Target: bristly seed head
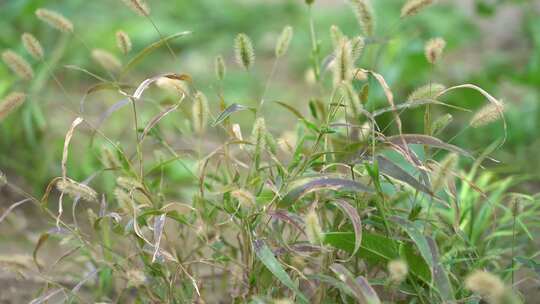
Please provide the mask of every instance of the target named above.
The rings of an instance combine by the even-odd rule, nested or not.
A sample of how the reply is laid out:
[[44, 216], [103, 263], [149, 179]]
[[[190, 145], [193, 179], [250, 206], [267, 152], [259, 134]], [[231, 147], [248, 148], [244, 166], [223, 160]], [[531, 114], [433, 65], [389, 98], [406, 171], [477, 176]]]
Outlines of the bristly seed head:
[[465, 284], [466, 288], [478, 294], [484, 298], [488, 303], [495, 304], [500, 304], [505, 295], [506, 288], [502, 280], [498, 277], [486, 271], [477, 270], [467, 276], [465, 280]]
[[359, 59], [362, 54], [363, 50], [365, 46], [365, 41], [363, 37], [362, 36], [359, 36], [355, 37], [349, 42], [351, 46], [351, 54], [353, 62], [355, 62]]
[[439, 60], [442, 55], [443, 51], [446, 46], [446, 42], [444, 39], [440, 38], [435, 38], [428, 41], [425, 46], [425, 54], [426, 58], [429, 63], [434, 64]]
[[123, 31], [117, 31], [116, 34], [116, 40], [118, 48], [121, 50], [124, 55], [126, 55], [131, 51], [132, 45], [129, 35]]
[[347, 41], [342, 41], [340, 46], [335, 50], [335, 57], [333, 65], [334, 86], [337, 87], [343, 82], [348, 83], [352, 80], [353, 73], [353, 66], [351, 50], [350, 45]]
[[22, 42], [25, 49], [34, 59], [39, 60], [43, 60], [44, 56], [44, 51], [42, 46], [38, 39], [33, 36], [32, 34], [28, 33], [24, 33], [21, 37]]
[[223, 81], [226, 73], [226, 66], [223, 58], [221, 55], [217, 55], [215, 59], [215, 70], [216, 76], [218, 80]]
[[286, 26], [283, 30], [278, 40], [276, 45], [275, 52], [276, 57], [281, 57], [286, 53], [288, 49], [293, 36], [293, 28], [290, 26]]
[[180, 80], [168, 78], [169, 77], [161, 77], [156, 81], [156, 85], [160, 88], [169, 92], [174, 93], [180, 96], [187, 95], [188, 95], [189, 91], [189, 89], [185, 82]]
[[114, 72], [120, 70], [120, 69], [122, 65], [120, 61], [116, 56], [109, 52], [105, 50], [101, 49], [93, 49], [91, 55], [93, 60], [106, 70]]
[[371, 4], [369, 0], [350, 0], [353, 9], [357, 17], [359, 23], [362, 29], [367, 36], [372, 36], [374, 32], [375, 23], [374, 19], [373, 10]]
[[330, 28], [330, 35], [334, 49], [336, 49], [341, 45], [342, 41], [349, 39], [343, 34], [343, 33], [339, 27], [340, 26], [334, 25], [333, 24]]
[[61, 192], [68, 195], [73, 198], [79, 197], [84, 200], [90, 202], [98, 202], [98, 195], [96, 191], [86, 185], [76, 182], [70, 179], [60, 179], [56, 184], [57, 189]]
[[389, 280], [393, 283], [395, 284], [399, 284], [405, 280], [408, 274], [408, 266], [404, 261], [400, 260], [393, 260], [388, 263]]
[[403, 18], [413, 16], [417, 14], [422, 10], [428, 6], [434, 3], [434, 0], [408, 0], [403, 6], [401, 10], [401, 18]]
[[440, 93], [446, 89], [447, 88], [443, 85], [438, 83], [432, 83], [428, 84], [418, 88], [411, 93], [408, 97], [406, 102], [411, 102], [420, 100], [431, 99], [435, 99]]
[[247, 70], [251, 68], [254, 63], [255, 59], [255, 55], [253, 45], [250, 38], [244, 33], [237, 34], [235, 41], [235, 56], [238, 63], [240, 65]]
[[198, 134], [203, 134], [206, 130], [208, 122], [208, 117], [209, 111], [207, 98], [201, 91], [197, 91], [194, 96], [192, 110], [192, 119], [194, 131]]
[[25, 80], [30, 80], [33, 78], [34, 74], [33, 70], [30, 64], [22, 57], [16, 53], [11, 50], [7, 50], [2, 53], [2, 59], [7, 66], [19, 77]]
[[231, 192], [231, 196], [232, 196], [238, 200], [241, 206], [247, 208], [252, 207], [256, 205], [256, 200], [253, 194], [246, 190], [242, 189], [237, 189]]
[[11, 113], [23, 104], [26, 98], [26, 94], [19, 92], [13, 92], [4, 98], [2, 102], [0, 104], [0, 122]]
[[317, 213], [312, 209], [306, 214], [304, 219], [305, 223], [306, 233], [309, 242], [315, 245], [322, 245], [323, 239], [323, 233]]
[[446, 156], [440, 163], [440, 164], [435, 166], [433, 169], [432, 187], [434, 192], [435, 192], [442, 188], [446, 186], [448, 182], [454, 175], [455, 169], [459, 161], [459, 156], [455, 153], [451, 153]]
[[126, 6], [127, 6], [133, 11], [139, 15], [145, 17], [146, 15], [146, 17], [150, 15], [150, 8], [146, 1], [144, 0], [122, 0]]
[[40, 8], [35, 13], [38, 18], [52, 27], [62, 32], [67, 33], [73, 33], [74, 29], [73, 23], [68, 19], [59, 13], [51, 10]]
[[501, 101], [497, 103], [491, 103], [485, 106], [475, 113], [473, 117], [470, 122], [470, 125], [474, 128], [485, 126], [502, 118], [504, 111], [504, 105]]

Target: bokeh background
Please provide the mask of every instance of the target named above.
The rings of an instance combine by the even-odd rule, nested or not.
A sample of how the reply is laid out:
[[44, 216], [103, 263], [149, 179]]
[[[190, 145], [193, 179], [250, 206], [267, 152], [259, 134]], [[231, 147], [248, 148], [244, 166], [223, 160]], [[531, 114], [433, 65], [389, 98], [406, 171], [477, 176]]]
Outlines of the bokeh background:
[[[517, 190], [532, 194], [539, 191], [540, 152], [540, 1], [533, 0], [442, 0], [418, 16], [400, 21], [399, 10], [405, 0], [375, 0], [374, 5], [377, 18], [376, 36], [387, 40], [381, 57], [374, 62], [369, 50], [361, 60], [366, 69], [374, 67], [385, 77], [400, 103], [415, 89], [431, 80], [449, 86], [464, 83], [474, 83], [506, 102], [508, 130], [506, 143], [491, 155], [498, 161], [485, 164], [500, 176], [516, 175], [521, 181]], [[136, 15], [117, 0], [0, 0], [0, 50], [12, 49], [24, 55], [20, 37], [23, 32], [31, 32], [41, 40], [47, 52], [47, 65], [34, 63], [37, 77], [29, 87], [12, 75], [5, 65], [0, 64], [0, 97], [14, 90], [27, 90], [31, 96], [19, 111], [0, 124], [0, 169], [8, 174], [11, 181], [39, 198], [50, 179], [61, 174], [60, 165], [64, 136], [79, 109], [79, 103], [85, 92], [97, 81], [85, 73], [71, 69], [65, 65], [77, 66], [104, 77], [108, 75], [91, 60], [90, 49], [101, 48], [114, 53], [124, 62], [128, 61], [115, 46], [115, 31], [122, 29], [129, 34], [133, 42], [133, 55], [160, 38], [149, 21]], [[152, 76], [167, 72], [191, 74], [197, 87], [208, 94], [214, 116], [218, 113], [218, 85], [215, 79], [213, 63], [216, 55], [222, 54], [227, 64], [227, 76], [222, 88], [227, 102], [255, 105], [273, 64], [275, 40], [285, 25], [292, 25], [295, 33], [289, 53], [280, 63], [266, 95], [268, 101], [285, 101], [308, 113], [308, 101], [315, 93], [310, 74], [310, 45], [308, 12], [304, 0], [148, 0], [152, 8], [152, 19], [164, 37], [182, 31], [193, 31], [191, 35], [173, 40], [170, 44], [178, 59], [173, 59], [165, 46], [153, 52], [130, 74], [128, 80], [135, 85]], [[336, 23], [349, 36], [357, 35], [360, 31], [354, 15], [344, 0], [315, 0], [313, 14], [323, 56], [332, 53], [328, 27]], [[445, 109], [436, 109], [442, 113], [446, 111], [454, 115], [454, 121], [442, 138], [447, 140], [459, 134], [452, 142], [478, 154], [504, 137], [502, 126], [498, 123], [479, 129], [461, 131], [473, 114]], [[83, 180], [101, 168], [98, 149], [89, 141], [91, 130], [82, 130], [85, 136], [74, 137], [72, 156], [69, 161], [70, 176], [77, 180]], [[238, 32], [245, 32], [253, 39], [257, 57], [256, 68], [248, 74], [235, 64], [233, 56], [233, 40]], [[101, 126], [104, 133], [120, 142], [133, 140], [131, 110], [126, 107], [115, 114]], [[76, 37], [67, 37], [44, 25], [34, 17], [35, 9], [44, 7], [59, 11], [74, 22]], [[270, 102], [265, 108], [269, 128], [276, 136], [291, 128], [296, 118], [280, 106]], [[101, 114], [121, 99], [120, 95], [109, 92], [98, 92], [87, 99], [85, 116], [95, 123]], [[179, 149], [193, 144], [181, 134], [189, 118], [188, 111], [180, 111], [161, 122], [175, 132], [169, 134], [170, 142]], [[433, 68], [424, 59], [424, 43], [432, 37], [442, 37], [448, 42], [443, 61]], [[446, 102], [475, 111], [485, 103], [484, 97], [473, 91], [459, 91], [444, 98]], [[423, 111], [419, 109], [405, 112], [402, 118], [406, 133], [421, 132]], [[12, 244], [7, 236], [12, 230], [25, 231], [36, 222], [27, 216], [29, 223], [0, 227], [0, 247]], [[179, 165], [166, 172], [172, 181], [187, 182], [191, 176]], [[140, 114], [145, 121], [160, 111], [160, 102], [150, 100]], [[0, 210], [5, 210], [16, 196], [3, 190], [0, 194]], [[386, 106], [382, 92], [371, 92], [374, 108]], [[68, 92], [66, 96], [49, 75], [48, 65]], [[248, 115], [240, 120], [247, 134], [252, 120]], [[210, 145], [220, 135], [216, 133], [209, 136], [206, 144]], [[188, 167], [195, 164], [186, 160]], [[31, 212], [23, 209], [16, 212]]]

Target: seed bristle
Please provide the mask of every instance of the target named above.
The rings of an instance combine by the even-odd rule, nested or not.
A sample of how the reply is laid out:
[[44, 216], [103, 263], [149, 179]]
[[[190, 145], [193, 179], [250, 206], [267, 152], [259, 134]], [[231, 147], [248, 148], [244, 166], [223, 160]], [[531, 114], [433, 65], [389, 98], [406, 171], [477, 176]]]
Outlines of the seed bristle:
[[25, 49], [34, 59], [39, 60], [43, 60], [44, 56], [44, 51], [42, 46], [38, 39], [33, 36], [32, 34], [28, 33], [24, 33], [21, 37], [22, 42]]
[[84, 200], [90, 202], [98, 202], [98, 196], [97, 192], [88, 186], [74, 181], [68, 178], [59, 180], [56, 184], [57, 189], [61, 192], [75, 199], [79, 197]]
[[25, 80], [30, 80], [34, 77], [34, 72], [30, 64], [22, 57], [13, 51], [11, 50], [7, 50], [2, 53], [2, 60], [10, 69], [13, 72], [19, 77]]
[[0, 104], [0, 122], [11, 113], [14, 111], [23, 104], [26, 98], [26, 94], [21, 92], [13, 92], [6, 96]]
[[123, 31], [117, 31], [116, 33], [116, 37], [117, 47], [121, 50], [124, 55], [126, 55], [131, 51], [132, 45], [129, 35]]
[[401, 10], [401, 18], [403, 18], [413, 16], [417, 14], [425, 8], [430, 5], [434, 3], [434, 0], [408, 0], [403, 6]]
[[109, 52], [105, 50], [101, 49], [93, 49], [91, 55], [93, 60], [101, 66], [105, 70], [114, 72], [120, 70], [120, 69], [122, 65], [120, 61], [116, 56]]
[[237, 34], [235, 41], [235, 56], [238, 63], [242, 67], [247, 70], [253, 66], [255, 59], [255, 55], [253, 45], [250, 38], [244, 33]]
[[74, 29], [73, 23], [63, 15], [59, 13], [48, 9], [41, 8], [37, 9], [35, 13], [38, 18], [50, 26], [62, 32], [67, 33], [73, 33]]
[[444, 39], [440, 38], [433, 38], [426, 43], [425, 48], [425, 56], [428, 62], [432, 64], [435, 64], [440, 58], [441, 57], [445, 47], [446, 47], [446, 42]]
[[141, 16], [145, 17], [149, 16], [151, 11], [149, 6], [145, 0], [122, 0], [127, 7], [128, 7], [134, 12]]
[[473, 117], [470, 122], [470, 125], [474, 128], [485, 126], [500, 119], [504, 111], [504, 103], [500, 102], [496, 104], [495, 103], [491, 103], [485, 106], [475, 113]]
[[370, 0], [349, 0], [355, 13], [359, 23], [362, 29], [367, 36], [373, 36], [374, 32], [375, 23], [372, 6]]

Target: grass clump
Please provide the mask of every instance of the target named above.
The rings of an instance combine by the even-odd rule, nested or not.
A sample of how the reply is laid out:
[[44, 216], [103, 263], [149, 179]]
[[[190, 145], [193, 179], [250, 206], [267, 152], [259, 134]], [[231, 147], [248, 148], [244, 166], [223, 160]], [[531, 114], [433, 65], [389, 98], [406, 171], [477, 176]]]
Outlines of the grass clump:
[[[311, 63], [317, 90], [302, 106], [282, 101], [263, 103], [273, 93], [265, 82], [250, 103], [231, 103], [225, 81], [227, 56], [235, 58], [240, 68], [255, 73], [255, 50], [247, 34], [238, 34], [231, 49], [209, 61], [218, 84], [206, 87], [185, 71], [158, 71], [139, 82], [128, 73], [150, 54], [173, 39], [160, 37], [156, 42], [124, 62], [111, 53], [100, 49], [91, 50], [91, 57], [109, 77], [78, 69], [98, 82], [84, 96], [95, 94], [102, 89], [111, 91], [119, 99], [100, 115], [99, 124], [115, 119], [119, 108], [129, 109], [129, 119], [120, 120], [126, 131], [120, 139], [109, 138], [81, 109], [65, 137], [60, 176], [52, 180], [40, 199], [27, 194], [0, 174], [0, 182], [35, 204], [56, 226], [37, 239], [32, 261], [47, 280], [34, 301], [42, 303], [54, 295], [63, 296], [70, 302], [169, 303], [456, 303], [483, 299], [491, 303], [520, 303], [520, 296], [511, 286], [517, 260], [532, 263], [532, 232], [540, 211], [535, 196], [509, 192], [518, 181], [511, 177], [498, 180], [493, 173], [482, 169], [490, 154], [459, 147], [445, 136], [453, 117], [448, 113], [431, 122], [432, 109], [452, 103], [450, 91], [474, 88], [490, 102], [474, 116], [469, 126], [476, 127], [497, 121], [506, 126], [500, 104], [491, 94], [472, 84], [452, 86], [431, 82], [402, 99], [378, 70], [368, 55], [384, 51], [375, 32], [375, 12], [368, 0], [350, 1], [366, 38], [356, 33], [351, 40], [336, 26], [330, 27], [331, 44], [325, 61], [310, 17], [311, 56], [300, 59]], [[402, 112], [417, 107], [425, 107], [424, 134], [411, 133], [402, 125]], [[285, 26], [271, 55], [275, 61], [268, 82], [272, 80], [278, 59], [284, 58], [294, 37], [292, 27]], [[83, 179], [70, 179], [67, 172], [88, 154], [100, 166], [97, 171]], [[62, 32], [74, 32], [73, 25], [56, 13], [40, 9], [37, 16]], [[439, 61], [446, 43], [438, 38], [427, 43], [424, 54], [431, 65]], [[41, 262], [39, 252], [49, 242], [56, 242], [65, 252], [49, 263]], [[0, 104], [0, 121], [24, 101], [24, 94], [18, 93]], [[296, 125], [279, 127], [273, 110], [281, 107], [297, 119]], [[401, 14], [405, 17], [414, 15], [433, 1], [408, 1]], [[125, 56], [134, 51], [126, 33], [116, 32], [118, 48]], [[151, 13], [145, 1], [122, 1], [138, 14], [147, 17]], [[30, 54], [44, 56], [33, 39], [23, 39]], [[5, 61], [15, 71], [23, 66], [9, 53]], [[88, 149], [74, 153], [74, 140], [88, 142]], [[76, 281], [65, 285], [58, 274], [69, 273]], [[71, 217], [63, 212], [62, 199], [70, 201]], [[306, 1], [310, 11], [316, 7], [316, 1]], [[242, 129], [251, 130], [251, 136], [242, 136]], [[487, 269], [471, 274], [471, 269]]]

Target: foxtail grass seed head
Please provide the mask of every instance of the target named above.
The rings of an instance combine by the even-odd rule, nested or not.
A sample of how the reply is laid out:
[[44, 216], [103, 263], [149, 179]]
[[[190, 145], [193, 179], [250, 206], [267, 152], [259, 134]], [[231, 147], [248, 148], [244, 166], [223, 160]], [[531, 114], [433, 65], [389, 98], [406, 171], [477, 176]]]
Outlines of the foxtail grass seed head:
[[435, 64], [441, 57], [446, 46], [446, 42], [444, 39], [440, 38], [433, 38], [426, 43], [425, 48], [425, 56], [428, 62], [432, 64]]
[[315, 245], [321, 245], [323, 241], [323, 232], [320, 223], [319, 218], [315, 210], [310, 210], [305, 216], [304, 220], [305, 222], [306, 234], [309, 242]]
[[251, 207], [255, 206], [256, 202], [256, 200], [253, 194], [252, 195], [249, 191], [242, 189], [238, 189], [231, 192], [231, 196], [237, 199], [242, 207], [248, 208]]
[[119, 207], [121, 208], [124, 213], [131, 213], [133, 208], [132, 207], [132, 199], [128, 192], [127, 193], [124, 189], [118, 188], [116, 188], [113, 192], [115, 198], [117, 202]]
[[34, 74], [33, 70], [30, 64], [22, 57], [16, 53], [11, 50], [7, 50], [2, 53], [2, 60], [11, 70], [14, 73], [19, 77], [25, 80], [30, 80], [33, 78]]
[[206, 130], [208, 122], [208, 118], [209, 110], [207, 97], [203, 93], [199, 91], [194, 96], [193, 104], [192, 109], [192, 119], [194, 131], [198, 134], [203, 134]]
[[121, 167], [121, 163], [116, 154], [114, 151], [107, 147], [102, 147], [101, 152], [101, 160], [103, 164], [106, 168], [117, 168]]
[[316, 1], [314, 0], [305, 0], [305, 1], [307, 5], [311, 5]]
[[146, 284], [147, 282], [147, 278], [144, 272], [136, 269], [131, 269], [126, 272], [126, 276], [128, 279], [128, 283], [126, 284], [130, 287], [136, 287], [134, 288], [140, 287]]
[[441, 161], [439, 165], [435, 167], [432, 180], [432, 187], [435, 192], [445, 186], [452, 177], [459, 160], [459, 156], [455, 153], [450, 153]]
[[184, 95], [188, 95], [189, 89], [185, 82], [180, 80], [168, 78], [169, 77], [160, 77], [156, 82], [156, 86], [170, 93], [172, 93], [180, 96]]
[[74, 29], [73, 23], [68, 19], [59, 13], [48, 9], [40, 8], [35, 13], [38, 18], [52, 27], [64, 33], [73, 33]]
[[226, 66], [223, 58], [221, 55], [217, 55], [215, 59], [215, 70], [216, 76], [219, 81], [223, 81], [226, 73]]
[[359, 36], [358, 36], [356, 37], [355, 37], [349, 42], [351, 46], [351, 54], [353, 62], [357, 61], [360, 57], [362, 54], [365, 45], [365, 41], [363, 37]]
[[56, 184], [57, 189], [61, 192], [73, 198], [79, 197], [84, 200], [90, 202], [98, 202], [98, 196], [97, 192], [88, 186], [81, 184], [69, 179], [60, 179]]
[[121, 176], [116, 179], [116, 184], [120, 187], [126, 190], [131, 191], [135, 189], [144, 189], [144, 187], [139, 181], [134, 178], [130, 177]]
[[11, 113], [21, 106], [24, 102], [26, 98], [26, 94], [19, 92], [13, 92], [4, 98], [0, 104], [0, 122]]
[[496, 103], [498, 104], [492, 103], [488, 104], [475, 113], [473, 117], [470, 122], [470, 125], [474, 128], [485, 126], [494, 122], [498, 120], [502, 117], [504, 110], [504, 104], [501, 102]]
[[297, 136], [295, 132], [291, 131], [285, 131], [279, 138], [277, 142], [278, 145], [281, 150], [286, 153], [291, 154], [293, 153], [296, 145], [297, 140]]
[[126, 6], [127, 6], [134, 12], [141, 16], [149, 16], [151, 11], [149, 6], [146, 1], [147, 0], [122, 0]]
[[443, 91], [447, 88], [444, 85], [436, 83], [432, 83], [420, 87], [415, 90], [408, 96], [407, 101], [409, 102], [418, 101], [416, 100], [434, 99]]
[[114, 72], [119, 71], [122, 65], [120, 61], [116, 56], [109, 52], [105, 50], [101, 49], [93, 49], [91, 55], [93, 60], [98, 64], [104, 69], [108, 71]]
[[465, 287], [475, 293], [479, 295], [486, 300], [489, 304], [503, 304], [502, 300], [504, 299], [506, 291], [506, 287], [501, 279], [495, 275], [486, 271], [477, 270], [467, 276], [465, 280]]
[[364, 33], [368, 36], [372, 36], [374, 32], [375, 23], [372, 6], [370, 0], [350, 0], [351, 5], [355, 13], [359, 23]]
[[408, 0], [403, 6], [401, 10], [401, 18], [409, 17], [413, 16], [417, 14], [425, 8], [430, 5], [434, 3], [434, 0]]
[[250, 38], [244, 33], [241, 33], [236, 36], [234, 47], [235, 45], [235, 56], [238, 63], [242, 67], [247, 70], [253, 66], [255, 59], [255, 55], [253, 45]]
[[25, 49], [34, 59], [39, 60], [43, 60], [44, 56], [44, 51], [42, 46], [38, 39], [33, 36], [32, 34], [28, 33], [24, 33], [21, 37], [22, 42]]
[[433, 122], [431, 129], [433, 134], [433, 135], [437, 135], [444, 131], [453, 120], [453, 116], [451, 114], [447, 113], [447, 114], [441, 116]]
[[348, 83], [352, 80], [352, 76], [353, 62], [352, 63], [350, 44], [343, 40], [341, 44], [335, 51], [336, 56], [334, 60], [333, 67], [334, 84], [337, 88], [342, 82]]
[[346, 40], [347, 38], [343, 33], [339, 27], [340, 26], [334, 25], [333, 24], [330, 28], [330, 35], [334, 49], [336, 49], [341, 45], [342, 41]]
[[124, 55], [126, 55], [130, 52], [132, 48], [132, 44], [129, 35], [123, 31], [117, 31], [116, 33], [116, 37], [117, 47], [121, 50]]
[[260, 163], [261, 157], [262, 152], [266, 149], [266, 133], [267, 133], [265, 121], [263, 117], [260, 117], [255, 120], [252, 131], [251, 138], [252, 141], [255, 145], [254, 158], [256, 167], [258, 167]]
[[408, 265], [402, 260], [393, 260], [388, 263], [389, 280], [393, 283], [395, 284], [399, 284], [405, 280], [408, 274]]
[[277, 58], [281, 57], [286, 53], [288, 49], [293, 36], [293, 28], [290, 26], [286, 26], [283, 30], [277, 42], [275, 50], [275, 54]]

